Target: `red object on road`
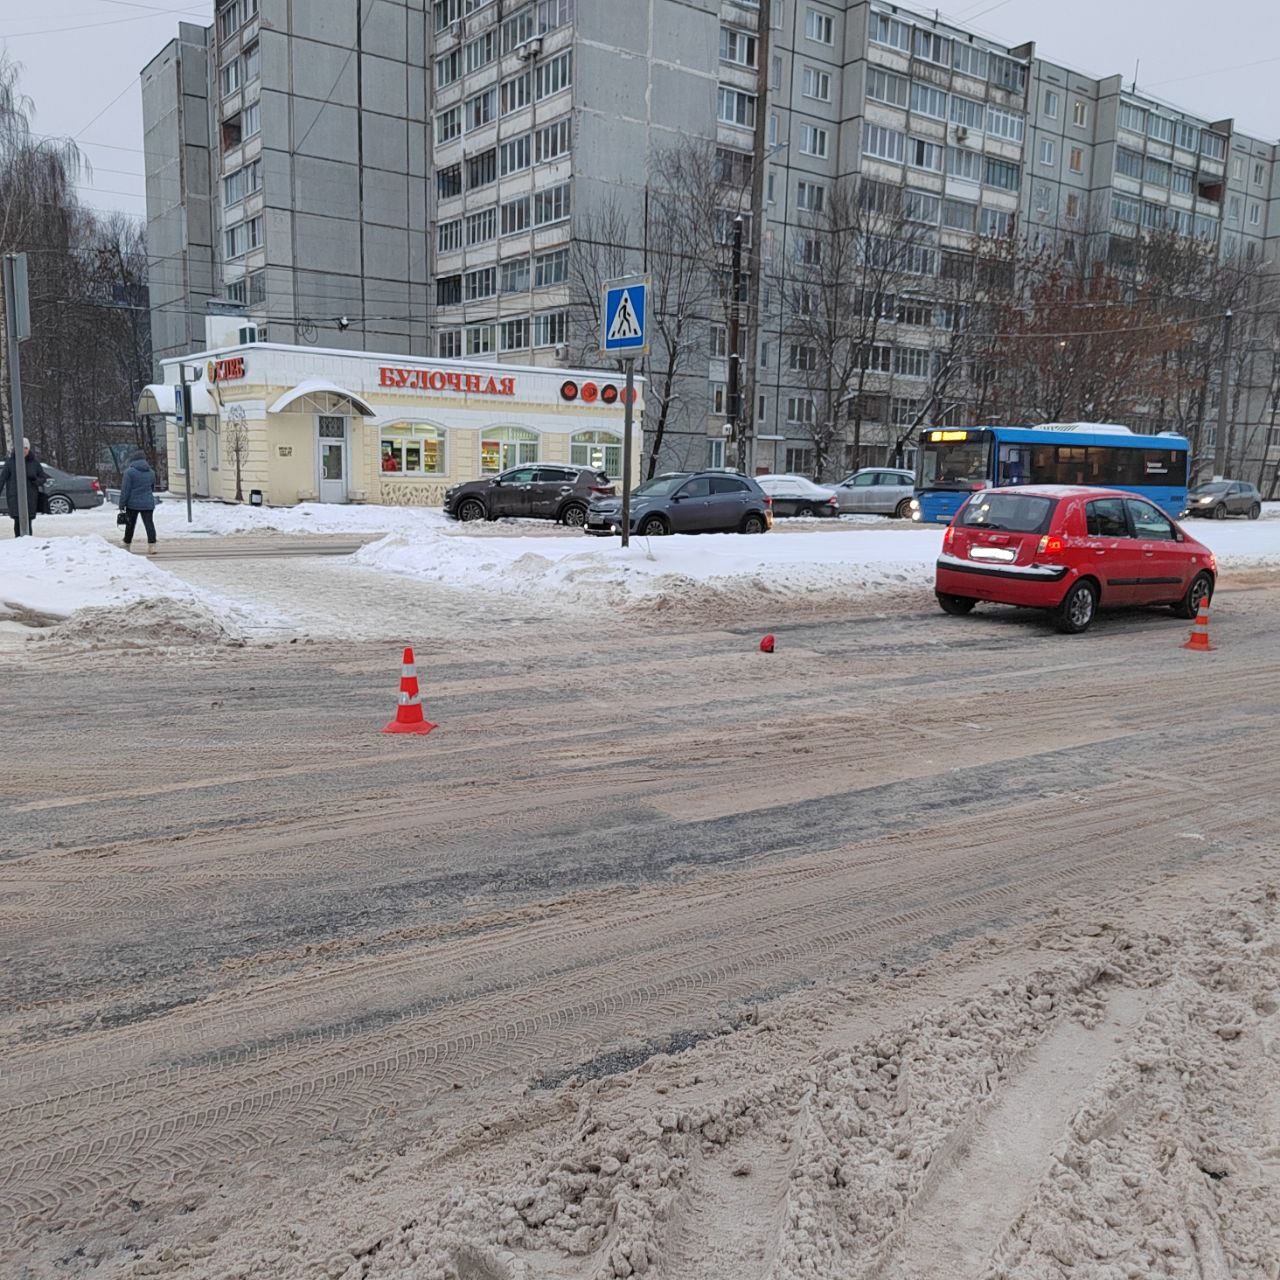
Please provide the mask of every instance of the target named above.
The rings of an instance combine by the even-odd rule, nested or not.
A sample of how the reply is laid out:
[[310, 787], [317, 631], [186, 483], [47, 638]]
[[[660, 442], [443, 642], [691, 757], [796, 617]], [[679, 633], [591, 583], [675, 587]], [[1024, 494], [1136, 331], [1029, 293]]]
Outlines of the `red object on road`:
[[1181, 647], [1185, 649], [1200, 651], [1211, 651], [1217, 648], [1210, 642], [1208, 629], [1209, 619], [1209, 603], [1207, 597], [1200, 604], [1196, 620], [1188, 639]]
[[760, 642], [759, 648], [761, 652], [770, 653], [774, 652], [775, 646], [775, 636], [771, 633], [764, 636]]
[[381, 731], [385, 734], [428, 734], [438, 726], [425, 718], [416, 674], [415, 660], [412, 648], [405, 648], [403, 654], [402, 676], [396, 717]]

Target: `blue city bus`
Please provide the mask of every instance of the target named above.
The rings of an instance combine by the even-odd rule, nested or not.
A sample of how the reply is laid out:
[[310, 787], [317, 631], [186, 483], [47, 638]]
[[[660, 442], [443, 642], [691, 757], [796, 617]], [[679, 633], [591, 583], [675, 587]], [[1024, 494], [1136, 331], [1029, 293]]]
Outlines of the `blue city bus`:
[[913, 520], [947, 525], [969, 493], [980, 488], [1032, 484], [1085, 485], [1130, 490], [1152, 500], [1176, 520], [1186, 509], [1188, 491], [1189, 443], [1185, 437], [1167, 432], [1152, 436], [1135, 433], [1127, 427], [1107, 424], [1049, 424], [1041, 426], [993, 426], [958, 428], [927, 428], [922, 432], [917, 460]]

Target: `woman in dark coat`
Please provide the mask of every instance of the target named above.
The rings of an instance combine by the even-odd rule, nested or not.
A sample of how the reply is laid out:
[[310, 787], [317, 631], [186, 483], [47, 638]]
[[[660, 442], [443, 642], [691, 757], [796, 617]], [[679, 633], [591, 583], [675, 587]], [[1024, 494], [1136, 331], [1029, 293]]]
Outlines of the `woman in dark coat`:
[[149, 556], [156, 554], [156, 532], [153, 515], [156, 505], [154, 490], [156, 477], [142, 450], [134, 450], [123, 476], [118, 506], [126, 515], [123, 541], [126, 548], [130, 547], [139, 516], [146, 530]]
[[4, 491], [7, 510], [13, 522], [15, 538], [22, 536], [19, 518], [18, 497], [18, 478], [21, 470], [25, 469], [27, 488], [27, 508], [29, 520], [29, 528], [33, 531], [41, 485], [50, 479], [32, 449], [28, 439], [23, 439], [24, 469], [16, 464], [15, 453], [11, 452], [0, 468], [0, 488]]

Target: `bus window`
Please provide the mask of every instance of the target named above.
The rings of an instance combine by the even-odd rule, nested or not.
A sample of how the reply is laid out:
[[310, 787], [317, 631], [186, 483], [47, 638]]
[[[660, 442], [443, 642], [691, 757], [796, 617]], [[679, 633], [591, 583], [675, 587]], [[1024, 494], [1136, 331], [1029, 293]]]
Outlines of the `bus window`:
[[922, 443], [920, 457], [920, 487], [953, 488], [969, 489], [988, 480], [989, 452], [989, 440], [981, 436], [962, 441], [935, 441], [927, 439]]
[[1027, 445], [1013, 444], [1000, 444], [999, 449], [999, 466], [997, 484], [1003, 486], [1017, 486], [1028, 482], [1029, 474], [1030, 449]]

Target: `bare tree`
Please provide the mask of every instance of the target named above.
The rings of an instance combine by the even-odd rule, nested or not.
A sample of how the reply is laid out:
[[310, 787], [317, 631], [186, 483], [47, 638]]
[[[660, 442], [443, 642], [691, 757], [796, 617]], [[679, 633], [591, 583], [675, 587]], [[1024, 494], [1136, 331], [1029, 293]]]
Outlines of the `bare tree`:
[[234, 404], [227, 410], [225, 423], [220, 427], [226, 455], [233, 467], [235, 476], [235, 502], [244, 502], [242, 482], [243, 472], [248, 459], [250, 444], [250, 433], [244, 408], [240, 405]]

